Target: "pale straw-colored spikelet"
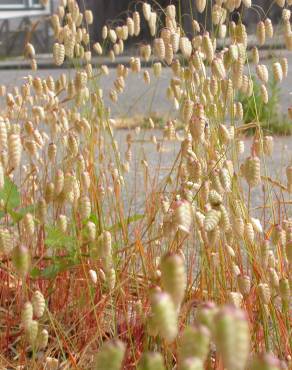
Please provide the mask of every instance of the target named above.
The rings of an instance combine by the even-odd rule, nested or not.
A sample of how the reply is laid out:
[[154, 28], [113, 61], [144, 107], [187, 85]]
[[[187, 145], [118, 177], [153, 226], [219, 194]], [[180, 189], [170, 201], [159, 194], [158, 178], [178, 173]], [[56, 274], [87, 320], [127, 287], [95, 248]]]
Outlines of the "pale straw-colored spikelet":
[[48, 370], [58, 370], [59, 366], [59, 360], [57, 358], [51, 357], [46, 357], [45, 362], [45, 369]]
[[221, 212], [215, 209], [210, 209], [212, 210], [208, 211], [205, 217], [204, 222], [204, 230], [208, 232], [214, 230], [215, 228], [219, 223], [221, 216]]
[[269, 280], [271, 285], [274, 289], [278, 289], [279, 285], [279, 277], [275, 269], [273, 268], [269, 268], [268, 271]]
[[263, 21], [259, 21], [257, 25], [256, 34], [259, 46], [263, 46], [265, 44], [266, 36], [266, 32], [265, 23]]
[[88, 196], [85, 195], [81, 197], [79, 201], [79, 207], [80, 215], [83, 220], [88, 219], [91, 213], [91, 204], [90, 200]]
[[288, 278], [283, 277], [283, 278], [280, 279], [279, 284], [279, 294], [281, 298], [283, 304], [283, 308], [286, 310], [289, 309], [289, 305], [291, 302], [291, 290], [290, 283]]
[[253, 243], [255, 238], [255, 235], [253, 226], [251, 222], [246, 222], [244, 225], [244, 236], [245, 240], [249, 243]]
[[242, 0], [242, 2], [245, 7], [250, 8], [252, 5], [252, 0]]
[[164, 42], [162, 38], [157, 38], [154, 40], [154, 44], [153, 47], [155, 56], [159, 59], [162, 60], [165, 58], [165, 46]]
[[282, 68], [283, 76], [283, 77], [287, 77], [288, 75], [288, 59], [285, 57], [284, 57], [280, 59], [280, 63]]
[[37, 318], [41, 318], [43, 316], [45, 309], [45, 300], [41, 292], [37, 290], [33, 293], [32, 300], [33, 310], [34, 314]]
[[86, 235], [88, 239], [90, 242], [94, 242], [96, 238], [96, 226], [93, 222], [89, 221], [86, 224], [85, 229]]
[[140, 34], [140, 16], [139, 12], [135, 11], [133, 14], [134, 30], [134, 35], [137, 36]]
[[21, 160], [22, 146], [19, 134], [15, 133], [16, 134], [10, 134], [8, 138], [8, 152], [9, 164], [11, 168], [15, 170], [20, 164]]
[[274, 142], [274, 140], [272, 136], [267, 136], [269, 135], [265, 136], [264, 135], [263, 142], [263, 150], [265, 155], [270, 156], [273, 154]]
[[88, 25], [91, 25], [93, 22], [93, 15], [92, 11], [87, 9], [86, 11], [85, 9], [84, 16], [85, 20]]
[[251, 281], [249, 276], [248, 275], [244, 275], [240, 274], [239, 276], [238, 274], [237, 280], [238, 288], [241, 294], [244, 296], [248, 295], [250, 293], [251, 285]]
[[261, 97], [264, 104], [267, 104], [269, 101], [269, 96], [267, 88], [263, 83], [260, 88]]
[[208, 61], [208, 62], [212, 62], [212, 61], [214, 57], [214, 51], [213, 44], [208, 33], [204, 34], [202, 42], [202, 47], [204, 54], [205, 54]]
[[68, 222], [67, 216], [62, 214], [60, 214], [59, 216], [58, 214], [57, 222], [57, 226], [60, 231], [64, 234], [67, 232]]
[[21, 312], [21, 322], [22, 326], [26, 329], [29, 328], [30, 323], [32, 322], [33, 316], [33, 307], [31, 303], [32, 302], [26, 302], [23, 307], [22, 311]]
[[267, 38], [273, 38], [274, 30], [273, 31], [273, 26], [272, 22], [270, 18], [266, 18], [265, 22], [264, 20], [265, 29], [265, 33]]
[[186, 59], [190, 58], [192, 51], [192, 45], [190, 41], [187, 37], [181, 37], [179, 43], [180, 49], [182, 53], [182, 54]]
[[90, 269], [88, 272], [89, 274], [90, 279], [93, 284], [96, 284], [98, 280], [97, 274], [95, 270]]
[[102, 28], [102, 39], [105, 40], [108, 36], [108, 28], [105, 24]]
[[206, 7], [206, 5], [207, 1], [205, 0], [197, 0], [195, 1], [196, 7], [199, 13], [203, 13]]
[[29, 237], [33, 237], [35, 229], [34, 220], [33, 215], [31, 213], [27, 213], [23, 218], [23, 224], [25, 231]]
[[243, 296], [240, 292], [229, 292], [228, 295], [228, 303], [232, 305], [237, 308], [240, 308], [242, 306]]
[[7, 228], [1, 228], [0, 231], [0, 252], [4, 254], [5, 255], [9, 255], [11, 252], [13, 248], [13, 236]]
[[151, 12], [151, 5], [145, 2], [144, 2], [142, 6], [143, 14], [146, 21], [149, 21], [150, 20]]
[[282, 12], [282, 19], [285, 23], [286, 22], [290, 21], [291, 15], [291, 11], [288, 9], [283, 9]]
[[283, 8], [285, 5], [286, 0], [275, 0], [276, 3], [279, 7]]
[[281, 64], [279, 62], [275, 62], [274, 64], [273, 62], [273, 70], [274, 78], [276, 82], [281, 82], [283, 78], [283, 73]]
[[37, 342], [38, 332], [39, 326], [37, 321], [36, 320], [32, 320], [32, 322], [31, 320], [26, 328], [25, 326], [25, 334], [28, 342], [31, 346], [35, 346], [36, 342]]
[[259, 185], [261, 181], [261, 169], [260, 160], [258, 157], [255, 156], [247, 158], [244, 164], [244, 176], [249, 185], [249, 186], [253, 187]]
[[37, 346], [38, 348], [43, 350], [46, 349], [47, 345], [48, 345], [49, 335], [48, 331], [45, 329], [42, 330], [38, 332], [37, 341]]
[[269, 304], [271, 297], [271, 292], [268, 284], [264, 283], [260, 283], [259, 285], [258, 283], [257, 290], [258, 296], [260, 300], [263, 304]]
[[252, 60], [254, 64], [258, 64], [260, 59], [259, 54], [258, 48], [256, 46], [252, 48]]

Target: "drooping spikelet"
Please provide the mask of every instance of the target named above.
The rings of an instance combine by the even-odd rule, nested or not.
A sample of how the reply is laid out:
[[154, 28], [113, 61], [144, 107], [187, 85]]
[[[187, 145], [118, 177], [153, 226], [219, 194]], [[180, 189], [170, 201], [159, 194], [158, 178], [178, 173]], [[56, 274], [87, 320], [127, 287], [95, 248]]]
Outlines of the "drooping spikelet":
[[200, 359], [204, 362], [207, 356], [209, 351], [210, 339], [210, 332], [207, 327], [201, 325], [196, 326], [188, 326], [184, 331], [179, 341], [179, 353], [178, 355], [180, 364], [186, 359], [192, 357], [196, 357]]
[[205, 9], [206, 5], [206, 0], [196, 0], [196, 6], [199, 13], [203, 13]]
[[22, 147], [20, 137], [20, 135], [16, 133], [12, 134], [10, 134], [8, 140], [8, 155], [10, 168], [15, 170], [20, 164], [21, 160]]
[[162, 258], [160, 269], [161, 269], [161, 280], [163, 289], [170, 295], [177, 308], [179, 308], [180, 304], [181, 304], [185, 294], [186, 284], [187, 283], [186, 274], [184, 263], [182, 257], [176, 254], [177, 255], [167, 255]]
[[17, 245], [13, 250], [12, 254], [12, 258], [14, 266], [17, 272], [20, 276], [24, 276], [28, 273], [30, 265], [30, 255], [27, 247], [21, 244], [22, 245]]
[[221, 353], [225, 367], [234, 370], [243, 370], [245, 368], [249, 353], [249, 327], [243, 311], [230, 306], [224, 306], [218, 313], [215, 318], [214, 337], [218, 351]]
[[115, 341], [109, 341], [105, 342], [99, 350], [94, 360], [93, 369], [98, 370], [119, 370], [122, 368], [122, 364], [126, 349], [126, 347], [121, 341], [117, 340]]
[[163, 357], [160, 353], [156, 352], [147, 352], [142, 355], [142, 356], [138, 364], [138, 370], [165, 370]]
[[214, 230], [215, 228], [218, 224], [220, 220], [221, 216], [221, 212], [215, 209], [211, 209], [209, 212], [208, 211], [204, 220], [204, 227], [207, 232]]
[[32, 302], [26, 302], [24, 305], [24, 306], [21, 313], [21, 322], [22, 326], [26, 329], [29, 328], [30, 323], [32, 322], [33, 316], [33, 307], [31, 303]]
[[155, 292], [151, 297], [151, 305], [153, 317], [153, 322], [154, 322], [158, 332], [158, 334], [168, 342], [172, 342], [177, 335], [178, 331], [177, 315], [178, 315], [177, 311], [171, 297], [168, 293], [160, 292]]
[[41, 318], [43, 316], [45, 309], [45, 300], [43, 294], [39, 291], [38, 290], [33, 293], [32, 300], [33, 310], [34, 314], [37, 318]]
[[255, 156], [247, 158], [244, 164], [243, 171], [244, 176], [249, 186], [254, 187], [260, 184], [261, 180], [261, 173], [260, 160], [258, 157]]

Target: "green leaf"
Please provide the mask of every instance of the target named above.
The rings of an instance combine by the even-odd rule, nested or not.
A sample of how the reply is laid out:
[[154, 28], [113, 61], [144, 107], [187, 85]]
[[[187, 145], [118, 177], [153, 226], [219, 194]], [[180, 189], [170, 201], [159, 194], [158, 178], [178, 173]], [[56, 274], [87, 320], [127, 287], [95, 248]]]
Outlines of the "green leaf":
[[13, 209], [19, 207], [21, 201], [20, 194], [16, 185], [7, 177], [5, 177], [5, 179], [4, 186], [2, 190], [0, 190], [0, 199], [4, 201], [4, 203], [7, 209]]
[[[17, 212], [10, 209], [8, 212], [12, 218], [15, 223], [19, 222], [28, 212], [34, 212], [35, 208], [35, 206], [33, 205], [32, 205], [22, 208], [19, 210]], [[0, 216], [1, 218], [1, 214]]]
[[[144, 214], [136, 214], [132, 216], [131, 216], [124, 220], [124, 224], [128, 225], [134, 222], [136, 222], [144, 218]], [[119, 222], [113, 225], [106, 229], [109, 231], [116, 231], [122, 228], [122, 224], [123, 223]]]
[[73, 247], [75, 239], [72, 236], [64, 235], [60, 229], [54, 226], [50, 226], [46, 227], [46, 234], [47, 236], [45, 240], [45, 245], [47, 246], [55, 249], [64, 247], [69, 250]]

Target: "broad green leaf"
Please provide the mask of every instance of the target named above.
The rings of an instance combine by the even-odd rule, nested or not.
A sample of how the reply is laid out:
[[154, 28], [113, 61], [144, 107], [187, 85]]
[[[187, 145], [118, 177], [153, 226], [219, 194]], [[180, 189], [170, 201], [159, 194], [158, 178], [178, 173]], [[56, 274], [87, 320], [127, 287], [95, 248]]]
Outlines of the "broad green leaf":
[[12, 218], [15, 223], [19, 222], [28, 212], [34, 212], [35, 208], [35, 206], [34, 205], [30, 205], [30, 206], [19, 209], [17, 212], [10, 209], [8, 212]]
[[4, 201], [6, 208], [10, 210], [19, 207], [21, 201], [20, 194], [16, 185], [7, 177], [5, 177], [4, 187], [0, 191], [0, 199]]
[[68, 250], [72, 249], [72, 247], [74, 244], [74, 240], [75, 240], [72, 236], [64, 235], [60, 229], [54, 226], [48, 226], [46, 229], [46, 234], [47, 236], [45, 240], [45, 244], [49, 247], [54, 248], [65, 248]]

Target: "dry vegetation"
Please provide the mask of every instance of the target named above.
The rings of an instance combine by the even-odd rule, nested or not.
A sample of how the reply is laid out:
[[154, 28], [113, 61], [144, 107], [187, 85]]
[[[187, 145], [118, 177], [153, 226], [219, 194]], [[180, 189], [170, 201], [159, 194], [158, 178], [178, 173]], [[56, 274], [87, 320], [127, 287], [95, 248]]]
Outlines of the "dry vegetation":
[[[273, 137], [264, 135], [259, 120], [243, 125], [244, 106], [235, 100], [238, 93], [253, 97], [253, 75], [261, 82], [261, 102], [268, 104], [267, 83], [271, 74], [278, 84], [288, 73], [288, 63], [283, 53], [273, 61], [270, 72], [260, 58], [260, 49], [268, 38], [273, 38], [273, 26], [267, 15], [260, 12], [257, 28], [258, 47], [252, 50], [251, 57], [247, 57], [248, 37], [244, 24], [230, 21], [229, 13], [238, 7], [241, 15], [252, 0], [215, 0], [212, 6], [212, 28], [209, 32], [193, 18], [194, 37], [190, 39], [180, 25], [181, 15], [173, 4], [162, 10], [158, 4], [136, 3], [125, 22], [110, 23], [103, 28], [103, 43], [90, 44], [89, 28], [93, 21], [92, 12], [81, 13], [75, 0], [62, 0], [57, 13], [50, 18], [55, 38], [53, 53], [54, 63], [60, 67], [65, 60], [75, 66], [74, 74], [64, 71], [58, 80], [27, 76], [21, 88], [8, 91], [1, 85], [0, 149], [1, 153], [0, 176], [0, 367], [4, 369], [135, 369], [146, 370], [179, 369], [275, 370], [291, 368], [291, 297], [292, 227], [290, 194], [292, 190], [292, 165], [285, 163], [287, 180], [281, 182], [268, 172], [266, 161], [273, 151]], [[129, 130], [124, 143], [125, 153], [120, 151], [116, 138], [116, 128], [99, 86], [100, 76], [116, 72], [116, 79], [109, 98], [115, 103], [126, 87], [128, 73], [143, 75], [146, 84], [160, 77], [162, 67], [171, 68], [173, 73], [166, 95], [180, 115], [183, 128], [179, 134], [173, 121], [165, 122], [162, 141], [152, 135], [153, 151], [157, 150], [157, 164], [163, 152], [163, 144], [181, 139], [175, 161], [165, 174], [160, 166], [153, 172], [145, 156], [141, 161], [134, 155], [133, 146], [138, 145], [139, 129]], [[138, 54], [129, 60], [130, 68], [120, 64], [115, 71], [91, 63], [91, 53], [108, 54], [113, 58], [122, 53], [126, 39], [139, 35], [141, 16], [148, 22], [154, 43], [139, 45]], [[288, 50], [292, 50], [289, 7], [292, 1], [276, 0], [274, 6], [283, 7], [281, 30]], [[255, 133], [250, 152], [246, 153], [242, 136], [252, 126]], [[24, 54], [31, 62], [33, 71], [37, 68], [34, 47], [28, 42]], [[261, 189], [262, 209], [257, 213], [252, 207], [255, 188]], [[206, 12], [206, 0], [195, 0], [194, 5], [200, 13]], [[153, 60], [153, 74], [141, 67], [141, 61]], [[149, 127], [155, 129], [155, 123], [150, 118]], [[219, 39], [225, 48], [215, 47]]]

